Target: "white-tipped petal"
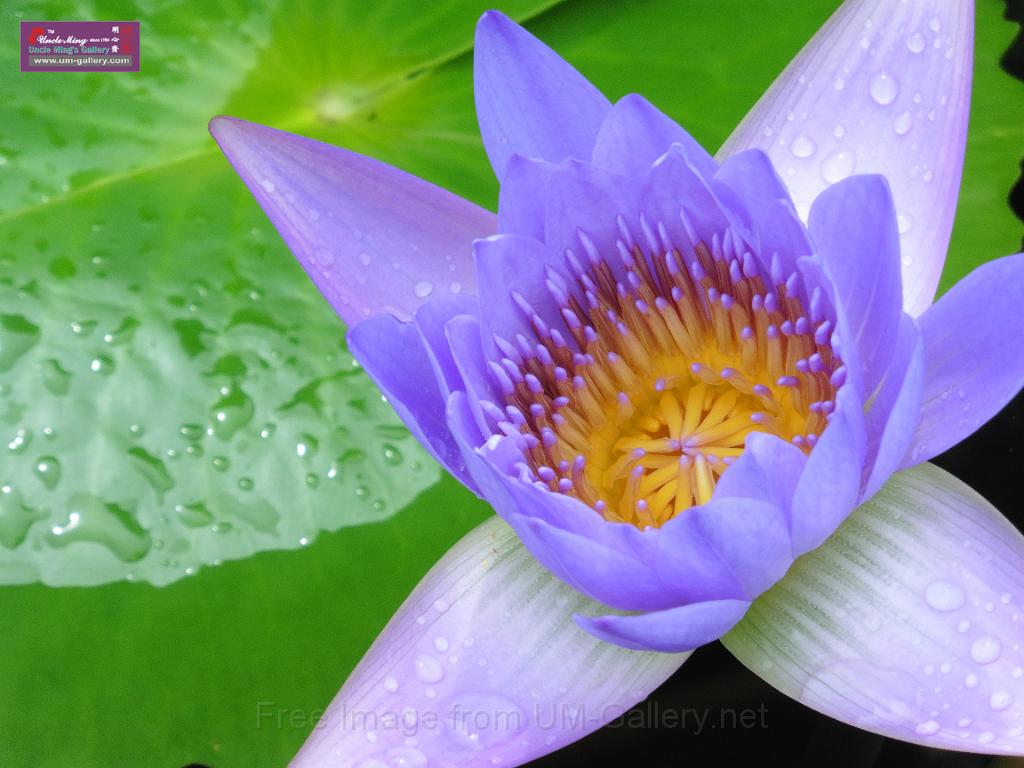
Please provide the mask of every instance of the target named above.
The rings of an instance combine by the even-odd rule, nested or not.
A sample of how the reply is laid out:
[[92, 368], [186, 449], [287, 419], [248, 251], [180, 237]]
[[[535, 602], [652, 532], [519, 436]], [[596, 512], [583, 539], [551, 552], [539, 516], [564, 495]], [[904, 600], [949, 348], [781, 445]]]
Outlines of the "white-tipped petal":
[[969, 0], [848, 0], [808, 43], [752, 109], [719, 151], [718, 160], [746, 149], [759, 148], [768, 153], [804, 218], [813, 199], [826, 187], [854, 173], [879, 173], [888, 177], [899, 218], [905, 311], [916, 317], [932, 303], [946, 255], [960, 183], [969, 108], [973, 37], [973, 2]]
[[937, 748], [1000, 754], [1024, 754], [1024, 538], [998, 511], [957, 479], [931, 464], [923, 464], [894, 476], [870, 501], [858, 508], [827, 542], [801, 559], [776, 586], [756, 600], [742, 621], [722, 641], [740, 660], [772, 685], [812, 708], [863, 729]]
[[608, 609], [584, 597], [548, 573], [528, 554], [508, 525], [495, 516], [467, 535], [434, 566], [391, 620], [335, 698], [292, 764], [292, 768], [326, 767], [519, 765], [565, 746], [627, 711], [674, 672], [688, 655], [631, 651], [600, 641], [574, 624], [573, 615], [605, 613]]

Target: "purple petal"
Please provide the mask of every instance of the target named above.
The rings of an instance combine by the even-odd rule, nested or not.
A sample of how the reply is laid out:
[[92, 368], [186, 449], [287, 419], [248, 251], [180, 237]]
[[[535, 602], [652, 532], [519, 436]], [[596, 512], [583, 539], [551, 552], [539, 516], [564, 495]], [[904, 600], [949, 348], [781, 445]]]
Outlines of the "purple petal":
[[545, 161], [532, 160], [519, 155], [513, 155], [509, 160], [506, 173], [499, 192], [498, 225], [500, 234], [517, 234], [543, 241], [544, 235], [545, 212], [551, 183], [551, 176], [557, 172], [557, 167]]
[[585, 263], [584, 246], [579, 234], [581, 230], [605, 257], [613, 270], [622, 268], [618, 258], [607, 259], [608, 254], [615, 254], [615, 242], [622, 237], [618, 222], [620, 214], [628, 222], [636, 219], [639, 210], [637, 185], [629, 179], [586, 163], [567, 161], [550, 176], [550, 184], [545, 213], [545, 242], [553, 252], [561, 256], [566, 249], [574, 250]]
[[575, 498], [550, 492], [516, 477], [516, 466], [523, 456], [506, 438], [492, 438], [482, 449], [476, 449], [473, 443], [460, 437], [473, 432], [473, 416], [464, 393], [454, 393], [448, 401], [449, 424], [460, 441], [467, 466], [482, 494], [515, 529], [526, 546], [545, 567], [583, 593], [613, 607], [629, 610], [655, 610], [692, 601], [725, 596], [738, 598], [744, 593], [729, 567], [713, 549], [691, 515], [679, 516], [662, 528], [642, 531], [630, 525], [610, 523]]
[[719, 152], [719, 160], [751, 147], [765, 150], [788, 185], [797, 209], [804, 216], [820, 191], [852, 173], [879, 173], [888, 177], [900, 222], [904, 308], [915, 317], [931, 304], [946, 255], [960, 181], [970, 97], [974, 5], [972, 1], [926, 0], [910, 3], [881, 0], [851, 0], [843, 5], [792, 62], [742, 122]]
[[904, 460], [905, 467], [926, 460], [959, 443], [1002, 409], [1024, 385], [1024, 253], [985, 263], [959, 282], [919, 319], [925, 346], [925, 365], [924, 400], [920, 424], [914, 437], [911, 452]]
[[743, 591], [743, 596], [751, 599], [759, 595], [782, 577], [793, 561], [789, 530], [788, 509], [763, 501], [746, 498], [727, 498], [717, 497], [707, 504], [684, 513], [697, 517], [697, 525], [707, 543], [732, 572]]
[[746, 665], [777, 688], [814, 709], [866, 730], [932, 747], [976, 752], [1024, 754], [1024, 538], [999, 512], [954, 477], [926, 463], [893, 476], [880, 492], [859, 508], [829, 541], [797, 562], [784, 579], [755, 602], [742, 622], [722, 641]]
[[867, 499], [880, 489], [889, 477], [900, 465], [912, 442], [921, 417], [921, 407], [925, 368], [924, 347], [921, 334], [912, 318], [903, 313], [897, 337], [891, 341], [894, 351], [892, 358], [900, 364], [890, 366], [866, 412], [867, 449], [865, 467], [870, 471], [860, 500]]
[[476, 317], [461, 315], [451, 319], [446, 326], [445, 332], [451, 352], [462, 381], [462, 388], [467, 395], [468, 407], [473, 415], [477, 430], [464, 430], [462, 436], [474, 446], [484, 443], [484, 435], [489, 435], [492, 424], [488, 424], [481, 405], [486, 402], [496, 404], [503, 401], [502, 395], [496, 388], [488, 368], [481, 341], [480, 323]]
[[674, 144], [682, 145], [686, 155], [699, 173], [707, 179], [711, 179], [719, 168], [708, 153], [686, 131], [638, 94], [629, 94], [618, 101], [607, 114], [596, 138], [592, 158], [594, 164], [628, 177], [643, 178], [656, 160]]
[[543, 244], [531, 238], [517, 235], [498, 235], [474, 242], [474, 250], [480, 302], [485, 311], [481, 313], [481, 322], [486, 344], [490, 343], [495, 334], [512, 341], [517, 334], [523, 334], [527, 339], [534, 338], [540, 326], [564, 328], [560, 307], [545, 285], [549, 269], [560, 273], [560, 260]]
[[845, 329], [841, 325], [844, 348], [855, 345], [858, 353], [865, 396], [869, 398], [875, 392], [891, 363], [893, 351], [892, 340], [898, 332], [901, 313], [901, 296], [898, 236], [891, 198], [885, 179], [879, 176], [854, 176], [829, 188], [816, 199], [810, 213], [809, 228], [819, 258], [832, 283], [839, 312], [845, 317]]
[[601, 124], [610, 107], [610, 102], [578, 72], [550, 48], [499, 12], [489, 11], [481, 17], [476, 30], [474, 65], [474, 86], [478, 121], [486, 151], [499, 181], [503, 180], [509, 159], [515, 154], [557, 163], [567, 158], [589, 160]]
[[454, 289], [453, 279], [468, 293], [474, 290], [471, 241], [495, 233], [497, 224], [494, 215], [448, 192], [400, 170], [347, 150], [235, 118], [217, 117], [210, 122], [210, 132], [317, 287], [344, 321], [350, 325], [372, 314], [388, 313], [405, 320], [435, 291]]
[[[573, 624], [573, 613], [593, 614], [603, 609], [542, 570], [503, 522], [494, 517], [463, 538], [429, 572], [391, 620], [339, 692], [292, 763], [292, 768], [322, 768], [339, 765], [519, 765], [561, 748], [620, 715], [649, 694], [680, 666], [687, 656], [627, 651], [594, 638]], [[570, 710], [585, 716], [568, 717]]]
[[719, 638], [728, 631], [742, 618], [751, 603], [741, 600], [718, 600], [687, 605], [658, 612], [634, 615], [607, 615], [595, 617], [577, 616], [576, 620], [579, 625], [598, 638], [625, 648], [670, 652], [689, 651]]
[[414, 315], [414, 323], [426, 345], [442, 399], [446, 399], [453, 390], [464, 389], [462, 373], [459, 369], [458, 361], [453, 357], [446, 330], [448, 323], [454, 318], [467, 315], [475, 318], [478, 311], [478, 303], [476, 297], [465, 295], [441, 297], [428, 301], [417, 309]]
[[[689, 242], [691, 237], [708, 245], [716, 238], [720, 239], [730, 223], [711, 187], [711, 181], [702, 176], [681, 145], [674, 145], [651, 167], [644, 185], [641, 206], [646, 222], [655, 233], [662, 226], [672, 240], [674, 246], [684, 253], [690, 253], [696, 244]], [[681, 211], [685, 212], [689, 226], [694, 229], [691, 235], [683, 221]]]
[[378, 385], [409, 430], [445, 468], [471, 489], [475, 488], [467, 472], [461, 452], [447, 426], [445, 400], [434, 372], [436, 364], [421, 334], [414, 323], [402, 322], [389, 315], [377, 315], [354, 325], [348, 332], [347, 341], [352, 353]]
[[729, 157], [722, 165], [712, 182], [713, 191], [731, 212], [741, 217], [742, 227], [749, 232], [755, 253], [761, 260], [763, 274], [769, 274], [773, 254], [779, 254], [785, 278], [796, 269], [796, 258], [812, 253], [806, 230], [794, 208], [788, 192], [765, 154], [758, 150], [749, 150]]
[[743, 453], [736, 462], [724, 472], [714, 492], [716, 498], [735, 497], [767, 501], [784, 510], [790, 509], [799, 479], [806, 465], [807, 457], [801, 450], [791, 443], [767, 433], [752, 433], [746, 439]]
[[855, 507], [859, 496], [865, 448], [864, 424], [859, 400], [848, 382], [837, 394], [837, 407], [820, 439], [812, 451], [797, 486], [793, 500], [791, 527], [793, 554], [798, 556], [817, 547], [830, 536]]

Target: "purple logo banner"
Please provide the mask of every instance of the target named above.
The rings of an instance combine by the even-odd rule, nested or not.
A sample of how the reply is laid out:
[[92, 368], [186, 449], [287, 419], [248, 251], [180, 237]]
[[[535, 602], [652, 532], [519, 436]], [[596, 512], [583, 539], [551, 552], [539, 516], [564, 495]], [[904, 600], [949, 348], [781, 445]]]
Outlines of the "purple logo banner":
[[22, 21], [20, 38], [21, 52], [21, 72], [137, 72], [140, 68], [140, 26], [138, 21]]

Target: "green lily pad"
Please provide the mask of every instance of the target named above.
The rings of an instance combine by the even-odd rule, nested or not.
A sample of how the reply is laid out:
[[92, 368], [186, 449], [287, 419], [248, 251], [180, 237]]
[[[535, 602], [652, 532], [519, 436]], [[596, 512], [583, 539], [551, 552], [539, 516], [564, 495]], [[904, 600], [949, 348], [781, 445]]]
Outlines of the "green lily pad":
[[[218, 4], [147, 0], [138, 4], [104, 4], [93, 17], [143, 19], [141, 74], [30, 75], [0, 78], [0, 335], [0, 480], [19, 492], [0, 496], [0, 547], [27, 557], [3, 561], [8, 578], [39, 580], [43, 556], [60, 583], [82, 584], [104, 558], [109, 578], [178, 576], [188, 564], [161, 567], [153, 520], [187, 538], [195, 564], [233, 557], [221, 545], [234, 539], [250, 549], [298, 546], [301, 533], [283, 518], [292, 514], [323, 532], [309, 546], [225, 563], [157, 589], [146, 583], [54, 590], [36, 583], [0, 588], [0, 659], [1, 764], [85, 768], [127, 765], [271, 766], [285, 764], [380, 628], [430, 564], [488, 511], [448, 477], [419, 494], [400, 514], [372, 525], [345, 525], [374, 516], [373, 499], [389, 491], [383, 518], [438, 476], [343, 350], [340, 327], [205, 134], [207, 118], [225, 112], [366, 151], [492, 207], [497, 191], [476, 133], [468, 49], [480, 4], [396, 2], [367, 15], [365, 4]], [[656, 1], [641, 4], [570, 0], [529, 24], [612, 96], [643, 92], [713, 149], [836, 4], [834, 0], [794, 3]], [[979, 3], [974, 109], [966, 176], [947, 280], [984, 260], [1017, 250], [1020, 228], [1004, 205], [1024, 135], [996, 60], [1014, 34], [994, 3]], [[366, 453], [367, 499], [359, 499], [354, 478], [326, 478], [331, 462], [353, 449]], [[110, 542], [51, 540], [76, 507]], [[21, 7], [25, 18], [83, 18], [96, 10], [88, 4]], [[7, 451], [22, 423], [33, 433], [22, 453]], [[404, 475], [388, 463], [384, 443], [399, 448]], [[504, 9], [522, 18], [540, 5], [504, 3]], [[0, 66], [16, 71], [11, 46], [0, 46]], [[318, 489], [304, 486], [308, 463], [317, 461]], [[202, 444], [204, 456], [165, 454]]]
[[[449, 3], [412, 15], [397, 5], [379, 14], [360, 13], [358, 4], [305, 4], [302, 11], [258, 12], [171, 2], [157, 12], [145, 5], [120, 9], [120, 16], [142, 19], [142, 74], [27, 74], [0, 84], [0, 112], [7, 137], [0, 144], [0, 407], [0, 582], [90, 585], [123, 579], [166, 584], [206, 566], [264, 550], [305, 546], [321, 531], [386, 519], [439, 479], [439, 468], [410, 436], [344, 347], [344, 327], [311, 286], [209, 137], [205, 123], [216, 112], [231, 112], [345, 142], [347, 132], [362, 132], [367, 152], [388, 146], [399, 161], [417, 146], [434, 142], [425, 126], [415, 140], [372, 130], [378, 105], [387, 106], [433, 66], [467, 49], [479, 3]], [[26, 10], [28, 18], [67, 17], [70, 8]], [[458, 130], [473, 137], [472, 116], [460, 111]], [[113, 12], [75, 8], [73, 16], [108, 18]], [[10, 45], [1, 66], [16, 67]], [[331, 41], [327, 47], [306, 45], [314, 37]], [[449, 153], [463, 155], [462, 145], [450, 143]]]

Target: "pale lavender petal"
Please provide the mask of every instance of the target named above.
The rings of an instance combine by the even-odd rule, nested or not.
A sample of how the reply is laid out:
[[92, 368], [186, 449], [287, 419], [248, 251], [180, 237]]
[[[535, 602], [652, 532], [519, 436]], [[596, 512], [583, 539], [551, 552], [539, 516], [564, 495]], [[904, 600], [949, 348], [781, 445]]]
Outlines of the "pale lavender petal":
[[893, 348], [892, 341], [898, 332], [901, 313], [901, 295], [898, 236], [889, 189], [884, 178], [873, 175], [852, 177], [829, 188], [814, 201], [809, 218], [809, 228], [817, 254], [832, 284], [838, 309], [845, 320], [841, 341], [845, 349], [855, 344], [861, 370], [865, 401], [873, 397], [892, 361]]
[[704, 148], [676, 123], [638, 94], [629, 94], [618, 101], [607, 114], [597, 136], [592, 155], [592, 163], [617, 173], [634, 178], [643, 178], [653, 163], [667, 151], [672, 144], [679, 144], [684, 148], [685, 154], [700, 174], [709, 179], [715, 175], [718, 166]]
[[878, 494], [859, 508], [829, 541], [800, 560], [774, 588], [757, 599], [741, 623], [722, 640], [741, 661], [774, 686], [812, 708], [863, 729], [932, 747], [999, 754], [1024, 754], [1024, 538], [998, 511], [957, 479], [932, 465], [924, 464], [893, 476]]
[[750, 606], [749, 601], [729, 599], [695, 603], [657, 612], [632, 615], [606, 615], [595, 617], [577, 616], [576, 620], [579, 625], [595, 636], [625, 648], [671, 652], [689, 651], [719, 638], [738, 622]]
[[567, 158], [589, 160], [601, 124], [611, 105], [609, 101], [576, 70], [542, 42], [499, 12], [489, 11], [482, 16], [476, 30], [474, 62], [474, 84], [477, 115], [485, 148], [499, 181], [503, 179], [509, 159], [515, 154], [557, 163]]
[[687, 655], [628, 651], [599, 640], [573, 624], [572, 614], [592, 615], [604, 610], [543, 570], [503, 521], [493, 517], [465, 537], [436, 564], [397, 612], [343, 686], [292, 763], [292, 768], [325, 768], [329, 766], [518, 765], [561, 748], [619, 716], [648, 695], [681, 665]]
[[1024, 385], [1024, 253], [985, 263], [959, 282], [919, 319], [925, 346], [925, 374], [923, 411], [910, 453], [904, 461], [906, 466], [924, 461], [951, 447], [972, 433], [1002, 409]]
[[750, 147], [767, 152], [790, 190], [798, 211], [805, 217], [814, 198], [829, 185], [853, 173], [881, 173], [889, 179], [900, 223], [905, 310], [916, 317], [932, 302], [945, 259], [960, 182], [970, 98], [974, 5], [973, 1], [917, 0], [902, 3], [889, 0], [848, 0], [788, 66], [718, 152], [720, 160]]
[[342, 319], [350, 325], [372, 314], [388, 313], [405, 320], [435, 291], [447, 291], [457, 282], [464, 291], [474, 291], [471, 242], [496, 232], [496, 216], [451, 193], [386, 164], [334, 146], [234, 118], [216, 116], [209, 125], [214, 138], [311, 278]]
[[476, 488], [467, 472], [462, 454], [447, 425], [445, 399], [434, 372], [436, 364], [415, 324], [400, 321], [389, 315], [377, 315], [354, 325], [348, 332], [347, 340], [350, 350], [377, 384], [408, 429], [445, 468], [471, 489]]
[[865, 468], [869, 471], [860, 499], [867, 499], [880, 489], [891, 474], [900, 467], [903, 459], [912, 442], [921, 417], [921, 407], [925, 370], [924, 346], [921, 335], [913, 319], [903, 313], [898, 334], [891, 342], [894, 348], [893, 360], [901, 363], [890, 367], [875, 396], [866, 409], [866, 455]]

